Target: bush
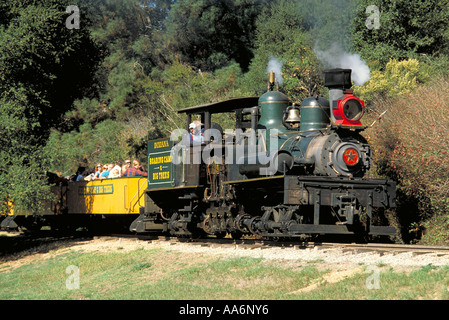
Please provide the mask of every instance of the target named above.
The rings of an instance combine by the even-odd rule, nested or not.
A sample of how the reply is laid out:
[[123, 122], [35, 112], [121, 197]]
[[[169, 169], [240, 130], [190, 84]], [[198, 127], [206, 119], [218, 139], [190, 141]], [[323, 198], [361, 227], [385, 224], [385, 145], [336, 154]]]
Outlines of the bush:
[[[449, 200], [448, 195], [449, 173], [449, 162], [447, 158], [449, 151], [449, 142], [447, 131], [449, 124], [449, 81], [441, 79], [430, 84], [419, 87], [412, 92], [395, 98], [383, 98], [377, 99], [372, 113], [377, 115], [387, 109], [386, 115], [380, 122], [366, 131], [367, 137], [372, 144], [375, 162], [378, 169], [378, 173], [392, 178], [398, 182], [399, 205], [398, 213], [404, 211], [404, 215], [411, 215], [410, 210], [401, 210], [412, 203], [416, 203], [416, 221], [410, 221], [403, 228], [416, 233], [419, 239], [423, 233], [422, 243], [449, 243]], [[403, 221], [408, 221], [410, 217], [398, 216]]]
[[363, 99], [369, 102], [379, 96], [386, 98], [408, 93], [415, 89], [420, 83], [424, 83], [429, 77], [424, 64], [415, 59], [399, 61], [395, 59], [391, 59], [386, 65], [384, 70], [373, 70], [371, 73], [371, 79], [362, 86], [356, 88], [357, 94]]

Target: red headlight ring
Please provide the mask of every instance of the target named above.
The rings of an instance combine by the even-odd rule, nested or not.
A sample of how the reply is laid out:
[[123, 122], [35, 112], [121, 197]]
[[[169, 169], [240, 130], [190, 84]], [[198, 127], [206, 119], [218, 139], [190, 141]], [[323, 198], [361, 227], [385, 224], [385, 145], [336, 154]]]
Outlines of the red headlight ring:
[[356, 97], [352, 95], [348, 95], [343, 99], [338, 101], [338, 111], [340, 116], [343, 120], [349, 124], [353, 124], [360, 125], [359, 120], [363, 117], [365, 109], [364, 101], [363, 101]]

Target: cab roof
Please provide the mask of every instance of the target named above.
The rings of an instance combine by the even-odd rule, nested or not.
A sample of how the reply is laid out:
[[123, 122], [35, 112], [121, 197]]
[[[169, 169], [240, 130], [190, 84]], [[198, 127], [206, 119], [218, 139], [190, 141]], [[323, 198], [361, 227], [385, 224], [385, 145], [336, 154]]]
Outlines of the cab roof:
[[218, 102], [206, 104], [185, 108], [177, 111], [178, 113], [195, 114], [199, 114], [204, 112], [215, 113], [233, 112], [235, 110], [257, 106], [258, 104], [259, 97], [236, 97], [238, 98], [233, 98], [226, 100]]

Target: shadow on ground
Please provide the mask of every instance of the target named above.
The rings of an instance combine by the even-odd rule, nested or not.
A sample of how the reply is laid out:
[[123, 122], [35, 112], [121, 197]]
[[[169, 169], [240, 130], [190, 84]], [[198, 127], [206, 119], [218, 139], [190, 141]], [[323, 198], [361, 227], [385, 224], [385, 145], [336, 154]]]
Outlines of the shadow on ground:
[[68, 236], [60, 236], [44, 232], [31, 235], [19, 232], [15, 233], [0, 232], [0, 262], [5, 262], [13, 260], [38, 253], [45, 253], [54, 250], [68, 247], [76, 245], [80, 243], [80, 241], [89, 241], [93, 240], [93, 236], [83, 234], [79, 234]]

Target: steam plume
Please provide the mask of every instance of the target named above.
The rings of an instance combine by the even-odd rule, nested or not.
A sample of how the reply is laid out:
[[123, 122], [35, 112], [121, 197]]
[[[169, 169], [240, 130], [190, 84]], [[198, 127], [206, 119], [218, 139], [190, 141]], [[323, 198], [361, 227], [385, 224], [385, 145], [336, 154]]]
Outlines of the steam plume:
[[356, 85], [362, 85], [370, 79], [370, 70], [366, 62], [361, 59], [360, 55], [345, 52], [338, 44], [334, 43], [329, 50], [322, 51], [315, 48], [314, 50], [318, 58], [323, 64], [327, 68], [345, 68], [352, 69], [352, 79]]
[[281, 86], [283, 82], [282, 72], [282, 69], [283, 63], [273, 56], [271, 56], [269, 62], [268, 61], [267, 73], [274, 72], [275, 74], [276, 80]]

